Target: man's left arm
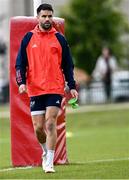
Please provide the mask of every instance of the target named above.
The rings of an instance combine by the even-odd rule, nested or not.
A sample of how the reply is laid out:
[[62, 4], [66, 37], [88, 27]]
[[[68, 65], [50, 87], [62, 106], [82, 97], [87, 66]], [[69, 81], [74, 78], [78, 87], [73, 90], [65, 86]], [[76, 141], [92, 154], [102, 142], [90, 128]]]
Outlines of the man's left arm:
[[65, 38], [64, 38], [63, 42], [62, 55], [62, 66], [63, 72], [65, 76], [65, 79], [68, 84], [69, 90], [70, 88], [70, 92], [72, 96], [73, 97], [74, 97], [78, 99], [78, 92], [76, 90], [76, 83], [74, 79], [74, 66], [70, 50], [69, 46]]

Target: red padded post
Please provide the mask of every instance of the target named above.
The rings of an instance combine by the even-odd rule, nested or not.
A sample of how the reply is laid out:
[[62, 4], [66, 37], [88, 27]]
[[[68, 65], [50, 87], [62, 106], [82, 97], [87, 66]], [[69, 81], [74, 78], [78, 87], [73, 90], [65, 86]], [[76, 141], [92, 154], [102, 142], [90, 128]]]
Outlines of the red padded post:
[[[11, 150], [12, 162], [13, 166], [26, 166], [31, 165], [36, 166], [41, 165], [41, 155], [42, 151], [40, 146], [37, 141], [36, 137], [35, 137], [31, 119], [29, 105], [29, 99], [27, 95], [28, 94], [20, 95], [18, 92], [18, 88], [16, 83], [15, 70], [15, 66], [16, 58], [21, 41], [26, 32], [27, 32], [33, 29], [37, 23], [37, 22], [36, 18], [32, 17], [15, 17], [11, 19], [10, 26], [10, 100], [11, 134]], [[65, 120], [65, 99], [62, 104], [62, 109], [59, 116], [57, 124], [57, 131], [58, 137], [55, 155], [54, 163], [57, 164], [63, 164], [67, 163], [66, 141]], [[54, 25], [56, 29], [62, 33], [64, 33], [64, 19], [58, 18], [54, 18]]]

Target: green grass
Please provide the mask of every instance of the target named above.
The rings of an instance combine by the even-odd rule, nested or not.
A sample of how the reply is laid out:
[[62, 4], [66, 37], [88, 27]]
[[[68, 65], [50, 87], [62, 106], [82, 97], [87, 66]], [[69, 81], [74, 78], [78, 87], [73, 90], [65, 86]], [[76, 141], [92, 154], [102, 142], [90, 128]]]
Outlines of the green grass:
[[5, 104], [1, 105], [0, 103], [0, 112], [5, 111], [9, 111], [9, 103]]
[[[55, 168], [57, 172], [54, 174], [43, 174], [41, 167], [37, 167], [30, 169], [22, 170], [16, 169], [12, 171], [4, 172], [0, 172], [0, 178], [13, 179], [129, 179], [129, 160], [127, 159], [129, 156], [129, 110], [114, 110], [116, 111], [94, 112], [82, 113], [67, 115], [67, 132], [70, 132], [71, 137], [67, 138], [67, 143], [68, 155], [70, 163], [69, 165], [64, 165], [56, 166]], [[0, 169], [7, 168], [11, 167], [10, 156], [10, 138], [9, 119], [1, 119], [0, 122]], [[96, 160], [103, 160], [99, 162]]]

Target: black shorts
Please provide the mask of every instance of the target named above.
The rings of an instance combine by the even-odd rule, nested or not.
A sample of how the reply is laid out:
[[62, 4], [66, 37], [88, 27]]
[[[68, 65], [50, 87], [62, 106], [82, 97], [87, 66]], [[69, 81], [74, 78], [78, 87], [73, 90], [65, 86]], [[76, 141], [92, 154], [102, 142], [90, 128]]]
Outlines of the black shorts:
[[54, 106], [60, 108], [61, 106], [62, 99], [63, 97], [61, 95], [57, 94], [45, 94], [47, 95], [42, 95], [38, 96], [30, 97], [30, 105], [31, 115], [36, 115], [45, 114], [46, 108], [46, 107], [50, 106]]

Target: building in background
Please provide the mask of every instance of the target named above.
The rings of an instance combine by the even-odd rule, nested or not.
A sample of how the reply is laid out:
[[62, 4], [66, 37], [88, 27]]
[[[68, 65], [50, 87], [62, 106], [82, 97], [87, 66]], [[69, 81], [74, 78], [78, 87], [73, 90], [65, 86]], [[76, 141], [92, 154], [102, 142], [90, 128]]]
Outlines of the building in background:
[[122, 0], [121, 6], [121, 10], [126, 16], [129, 23], [129, 0]]
[[[33, 0], [9, 0], [5, 0], [7, 2], [8, 1], [10, 5], [9, 7], [11, 7], [10, 10], [10, 16], [24, 16], [22, 15], [29, 16], [33, 16]], [[42, 3], [48, 3], [52, 4], [53, 8], [54, 8], [54, 12], [55, 16], [58, 16], [59, 12], [59, 9], [65, 5], [65, 4], [69, 2], [69, 0], [41, 0]], [[1, 0], [3, 1], [5, 1], [3, 0]], [[15, 3], [13, 2], [15, 1]]]

